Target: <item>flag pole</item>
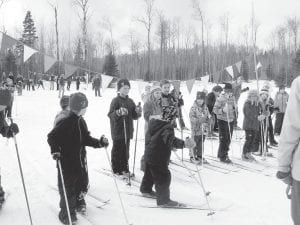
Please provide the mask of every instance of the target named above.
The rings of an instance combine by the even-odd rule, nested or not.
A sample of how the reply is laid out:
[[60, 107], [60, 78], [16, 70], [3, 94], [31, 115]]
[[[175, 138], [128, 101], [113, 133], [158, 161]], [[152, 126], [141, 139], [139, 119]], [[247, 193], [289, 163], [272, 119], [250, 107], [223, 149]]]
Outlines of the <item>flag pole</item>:
[[255, 17], [254, 10], [254, 4], [252, 1], [252, 34], [253, 50], [253, 54], [254, 62], [255, 72], [257, 84], [257, 91], [259, 95], [259, 86], [258, 71], [257, 66], [256, 49], [256, 44], [254, 30], [254, 21]]

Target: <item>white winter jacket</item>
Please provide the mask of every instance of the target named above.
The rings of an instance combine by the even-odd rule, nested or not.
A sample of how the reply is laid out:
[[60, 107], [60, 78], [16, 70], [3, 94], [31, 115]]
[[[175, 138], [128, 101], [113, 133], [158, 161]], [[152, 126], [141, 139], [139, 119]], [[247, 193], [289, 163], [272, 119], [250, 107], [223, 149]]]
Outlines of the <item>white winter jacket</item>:
[[289, 100], [284, 118], [282, 130], [279, 145], [278, 159], [279, 165], [279, 171], [285, 172], [289, 172], [291, 169], [293, 179], [300, 181], [300, 144], [299, 146], [300, 140], [300, 77], [298, 77], [293, 81], [291, 89]]

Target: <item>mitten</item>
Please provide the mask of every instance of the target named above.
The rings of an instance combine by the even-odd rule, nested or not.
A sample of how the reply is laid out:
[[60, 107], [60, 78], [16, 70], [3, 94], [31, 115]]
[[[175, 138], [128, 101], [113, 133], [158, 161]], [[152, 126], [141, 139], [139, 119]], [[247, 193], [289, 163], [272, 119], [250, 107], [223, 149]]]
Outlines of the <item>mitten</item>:
[[185, 140], [184, 146], [189, 149], [193, 148], [195, 145], [194, 139], [193, 141], [191, 138], [187, 137]]
[[55, 160], [60, 160], [61, 158], [61, 153], [59, 152], [54, 152], [56, 153], [52, 153], [52, 158]]
[[109, 145], [108, 139], [103, 135], [101, 136], [99, 141], [101, 146], [106, 147]]
[[8, 128], [7, 133], [7, 137], [10, 138], [14, 136], [15, 134], [19, 133], [19, 129], [17, 124], [15, 123], [11, 123], [11, 124]]

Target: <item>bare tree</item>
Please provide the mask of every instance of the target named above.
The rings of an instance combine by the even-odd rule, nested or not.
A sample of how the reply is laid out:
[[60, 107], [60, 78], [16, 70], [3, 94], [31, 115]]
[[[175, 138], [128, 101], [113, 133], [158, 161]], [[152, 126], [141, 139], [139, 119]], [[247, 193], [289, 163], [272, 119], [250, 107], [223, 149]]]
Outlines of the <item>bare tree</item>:
[[84, 52], [84, 60], [86, 65], [87, 65], [88, 55], [88, 47], [87, 38], [88, 40], [87, 33], [88, 33], [87, 28], [88, 21], [90, 17], [89, 12], [90, 7], [89, 4], [89, 0], [72, 0], [73, 5], [76, 7], [78, 7], [81, 12], [81, 14], [82, 15], [78, 14], [81, 24], [82, 35]]
[[103, 28], [109, 32], [110, 38], [107, 44], [109, 44], [110, 48], [109, 46], [111, 53], [112, 51], [112, 54], [115, 54], [116, 49], [114, 48], [116, 48], [113, 34], [113, 25], [109, 17], [103, 17], [101, 22], [99, 23]]
[[288, 18], [287, 23], [289, 31], [293, 34], [294, 38], [294, 51], [296, 54], [297, 49], [298, 35], [298, 34], [300, 23], [297, 18], [296, 16], [294, 17]]
[[151, 74], [150, 67], [150, 63], [151, 45], [151, 39], [150, 39], [153, 21], [154, 15], [154, 1], [156, 0], [143, 0], [145, 4], [145, 10], [146, 15], [143, 17], [137, 18], [136, 20], [145, 26], [145, 27], [147, 31], [147, 67], [146, 76], [146, 80], [150, 80], [150, 72]]
[[278, 40], [278, 49], [282, 52], [280, 53], [284, 54], [286, 50], [286, 36], [287, 30], [284, 26], [280, 26], [276, 29], [276, 33]]
[[201, 34], [202, 52], [202, 76], [204, 76], [206, 71], [205, 70], [206, 66], [205, 53], [204, 33], [204, 17], [202, 9], [200, 5], [200, 4], [199, 0], [192, 0], [192, 6], [194, 10], [194, 17], [196, 20], [200, 20], [201, 24]]
[[9, 1], [10, 0], [0, 0], [0, 9], [1, 9], [3, 5]]
[[249, 27], [248, 25], [244, 25], [242, 29], [241, 28], [240, 33], [242, 37], [244, 46], [246, 47], [246, 51], [248, 54], [249, 50]]
[[[221, 45], [224, 44], [224, 51], [222, 51], [223, 56], [222, 59], [222, 67], [223, 69], [226, 65], [227, 67], [227, 54], [228, 46], [229, 28], [229, 13], [226, 13], [219, 17], [220, 24], [221, 26]], [[223, 37], [222, 35], [223, 33], [224, 35]]]

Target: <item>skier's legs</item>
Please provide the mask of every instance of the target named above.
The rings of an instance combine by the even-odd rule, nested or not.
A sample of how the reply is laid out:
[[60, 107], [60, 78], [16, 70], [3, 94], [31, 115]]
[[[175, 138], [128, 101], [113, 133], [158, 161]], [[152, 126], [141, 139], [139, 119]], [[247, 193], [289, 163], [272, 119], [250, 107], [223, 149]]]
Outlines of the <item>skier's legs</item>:
[[280, 134], [281, 130], [281, 128], [283, 120], [283, 115], [285, 114], [281, 113], [277, 113], [276, 115], [275, 124], [275, 130], [274, 132], [278, 134]]
[[229, 130], [228, 123], [227, 121], [219, 120], [218, 120], [219, 138], [219, 142], [218, 157], [221, 159], [223, 159], [227, 157], [228, 153], [228, 148], [230, 140], [227, 140], [230, 138], [229, 134]]
[[140, 192], [145, 193], [151, 193], [152, 189], [154, 183], [151, 171], [150, 170], [150, 166], [146, 163], [145, 167], [144, 174], [140, 188]]
[[245, 140], [246, 138], [243, 148], [243, 155], [244, 155], [251, 152], [252, 145], [254, 141], [253, 141], [255, 137], [254, 132], [255, 131], [249, 130], [245, 130], [245, 137], [246, 135]]
[[113, 144], [111, 152], [111, 158], [112, 168], [114, 173], [118, 173], [120, 174], [122, 173], [121, 164], [122, 151], [124, 156], [125, 149], [124, 146], [124, 139], [120, 139], [122, 140], [113, 140]]
[[197, 157], [198, 155], [198, 153], [201, 149], [201, 136], [196, 135], [195, 134], [194, 139], [196, 145], [190, 150], [190, 157]]
[[162, 205], [168, 203], [170, 200], [170, 189], [169, 189], [171, 181], [171, 174], [168, 168], [163, 168], [155, 166], [150, 165], [150, 170], [154, 181], [156, 193], [157, 195], [157, 205]]

